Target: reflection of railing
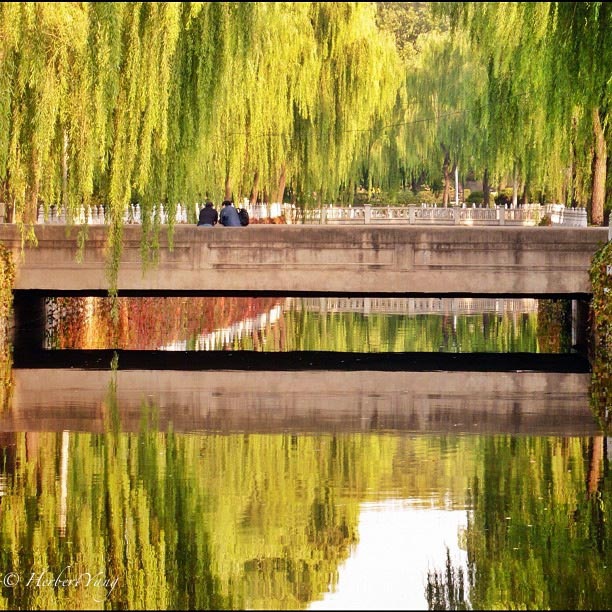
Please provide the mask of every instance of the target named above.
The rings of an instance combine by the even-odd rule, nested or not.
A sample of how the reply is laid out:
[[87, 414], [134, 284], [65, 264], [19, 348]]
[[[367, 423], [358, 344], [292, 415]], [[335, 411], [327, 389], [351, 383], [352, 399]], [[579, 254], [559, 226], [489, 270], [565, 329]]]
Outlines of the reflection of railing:
[[[269, 312], [264, 312], [257, 316], [239, 321], [227, 327], [221, 328], [205, 334], [201, 334], [196, 337], [195, 346], [190, 350], [201, 351], [206, 351], [217, 350], [224, 347], [230, 346], [236, 341], [240, 341], [243, 336], [247, 337], [252, 335], [253, 331], [258, 331], [263, 329], [268, 325], [275, 323], [280, 317], [282, 313], [281, 305], [273, 307]], [[183, 351], [188, 350], [188, 343], [191, 347], [191, 342], [185, 340], [173, 342], [162, 347], [158, 350], [179, 351]]]
[[374, 297], [352, 298], [344, 297], [336, 298], [322, 297], [320, 298], [286, 298], [284, 308], [290, 310], [301, 310], [313, 312], [355, 312], [365, 314], [441, 314], [445, 315], [491, 313], [538, 312], [538, 300], [534, 299], [458, 298], [382, 298]]
[[[269, 311], [254, 317], [239, 321], [231, 325], [196, 337], [195, 345], [191, 350], [211, 351], [230, 346], [257, 331], [277, 322], [285, 311], [336, 312], [349, 312], [387, 314], [449, 314], [506, 313], [537, 312], [538, 304], [536, 299], [433, 298], [296, 298], [290, 297], [285, 299], [283, 305], [277, 305]], [[187, 350], [189, 342], [185, 340], [171, 343], [160, 348], [160, 350], [177, 351]]]
[[[561, 204], [528, 204], [516, 208], [500, 206], [488, 208], [462, 206], [442, 207], [422, 205], [418, 206], [373, 206], [367, 205], [356, 207], [326, 206], [314, 209], [301, 209], [289, 204], [272, 203], [268, 204], [261, 203], [252, 205], [246, 200], [240, 205], [248, 210], [251, 219], [255, 221], [283, 218], [288, 223], [319, 224], [399, 224], [422, 225], [512, 225], [534, 226], [539, 224], [543, 218], [548, 217], [552, 225], [587, 226], [587, 214], [584, 208], [568, 208]], [[87, 209], [83, 207], [72, 221], [77, 224], [107, 224], [106, 213], [103, 206], [94, 206]], [[196, 203], [191, 207], [178, 203], [174, 223], [185, 224], [194, 224], [200, 206]], [[53, 208], [46, 214], [41, 206], [37, 219], [37, 223], [67, 223], [66, 214]], [[140, 224], [142, 218], [139, 204], [130, 204], [123, 217], [124, 224]], [[152, 212], [162, 224], [168, 224], [168, 215], [161, 205]]]
[[[537, 312], [539, 302], [535, 299], [465, 298], [430, 298], [338, 297], [288, 297], [267, 312], [235, 322], [231, 325], [196, 336], [194, 345], [193, 339], [176, 340], [160, 346], [156, 350], [177, 351], [206, 351], [219, 350], [241, 342], [242, 338], [251, 338], [254, 332], [262, 330], [278, 321], [285, 312], [350, 313], [385, 315], [464, 315], [486, 313], [511, 314]], [[62, 308], [52, 299], [46, 302], [46, 317], [45, 336], [43, 348], [47, 350], [55, 348], [57, 331], [62, 314]], [[93, 313], [93, 300], [98, 298], [85, 297], [79, 299], [82, 317], [86, 320], [91, 320]]]

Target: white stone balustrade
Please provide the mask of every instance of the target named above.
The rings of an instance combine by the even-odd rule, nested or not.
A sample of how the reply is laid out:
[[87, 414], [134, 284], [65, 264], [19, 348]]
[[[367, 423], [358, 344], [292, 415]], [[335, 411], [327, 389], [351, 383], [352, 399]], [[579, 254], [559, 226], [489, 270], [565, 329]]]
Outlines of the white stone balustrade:
[[[465, 205], [444, 207], [427, 205], [403, 206], [338, 206], [328, 205], [320, 208], [304, 209], [285, 203], [259, 203], [252, 205], [246, 198], [241, 206], [247, 209], [252, 221], [283, 217], [287, 223], [319, 224], [399, 224], [422, 225], [512, 225], [535, 226], [547, 215], [552, 224], [579, 227], [587, 227], [587, 214], [585, 208], [568, 208], [561, 204], [529, 204], [515, 208], [500, 206], [489, 208]], [[83, 207], [73, 222], [77, 224], [105, 224], [105, 210], [103, 206], [94, 206], [87, 209]], [[191, 224], [196, 222], [200, 204], [195, 203], [191, 215], [186, 204], [178, 203], [176, 209], [175, 224]], [[52, 206], [46, 214], [43, 208], [39, 208], [37, 223], [67, 223], [66, 214]], [[124, 214], [124, 224], [141, 224], [141, 212], [139, 203], [129, 205]], [[161, 225], [168, 224], [167, 213], [160, 203], [151, 214], [158, 217]]]

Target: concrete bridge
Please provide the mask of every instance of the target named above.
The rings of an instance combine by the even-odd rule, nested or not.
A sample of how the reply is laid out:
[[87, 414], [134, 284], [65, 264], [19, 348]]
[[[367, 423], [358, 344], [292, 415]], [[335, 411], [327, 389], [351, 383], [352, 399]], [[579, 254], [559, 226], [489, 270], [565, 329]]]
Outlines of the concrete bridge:
[[[375, 225], [349, 226], [264, 225], [253, 224], [244, 228], [202, 228], [186, 225], [175, 226], [173, 248], [169, 248], [165, 229], [160, 233], [159, 264], [143, 271], [141, 255], [142, 227], [126, 225], [118, 282], [119, 294], [193, 294], [245, 292], [252, 294], [267, 292], [290, 294], [414, 295], [587, 296], [592, 292], [588, 273], [593, 255], [608, 238], [608, 227], [479, 227], [447, 226], [427, 227]], [[34, 226], [39, 246], [22, 249], [19, 227], [9, 224], [0, 225], [0, 242], [13, 251], [16, 258], [16, 291], [38, 290], [48, 294], [75, 293], [96, 295], [108, 291], [107, 264], [107, 226], [87, 227], [87, 240], [81, 263], [77, 261], [78, 228], [55, 225]]]

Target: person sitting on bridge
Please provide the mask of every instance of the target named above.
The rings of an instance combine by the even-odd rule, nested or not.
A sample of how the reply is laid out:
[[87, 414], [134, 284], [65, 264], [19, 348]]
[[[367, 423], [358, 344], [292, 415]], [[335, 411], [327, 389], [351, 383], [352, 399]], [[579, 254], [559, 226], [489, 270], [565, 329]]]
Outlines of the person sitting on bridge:
[[204, 207], [200, 211], [197, 226], [211, 227], [215, 225], [218, 221], [219, 216], [217, 211], [214, 207], [213, 202], [209, 200], [207, 200]]
[[240, 219], [239, 218], [238, 213], [232, 202], [228, 200], [223, 201], [221, 212], [219, 219], [219, 223], [227, 227], [241, 227]]

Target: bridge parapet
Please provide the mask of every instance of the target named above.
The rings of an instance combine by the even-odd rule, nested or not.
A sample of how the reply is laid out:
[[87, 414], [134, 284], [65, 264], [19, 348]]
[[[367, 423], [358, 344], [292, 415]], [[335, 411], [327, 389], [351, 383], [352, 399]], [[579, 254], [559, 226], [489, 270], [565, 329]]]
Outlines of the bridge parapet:
[[[203, 293], [207, 292], [292, 293], [375, 295], [478, 295], [513, 296], [586, 295], [592, 293], [589, 272], [593, 255], [607, 239], [608, 229], [604, 227], [431, 227], [379, 225], [321, 226], [256, 224], [240, 228], [204, 228], [182, 225], [174, 227], [172, 249], [165, 231], [161, 231], [157, 265], [143, 269], [141, 253], [142, 227], [137, 225], [124, 227], [123, 251], [118, 274], [119, 292]], [[50, 294], [69, 291], [103, 292], [108, 290], [107, 226], [89, 227], [82, 261], [77, 261], [79, 228], [54, 225], [34, 226], [39, 246], [22, 249], [19, 228], [11, 224], [0, 225], [0, 241], [13, 252], [16, 263], [15, 290], [43, 290]]]

